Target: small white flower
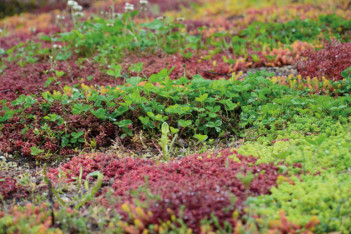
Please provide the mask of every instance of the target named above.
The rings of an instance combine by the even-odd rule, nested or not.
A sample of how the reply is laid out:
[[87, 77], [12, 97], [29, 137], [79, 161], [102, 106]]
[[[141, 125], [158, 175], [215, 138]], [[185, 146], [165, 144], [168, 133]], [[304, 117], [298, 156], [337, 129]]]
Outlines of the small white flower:
[[76, 11], [80, 11], [84, 8], [83, 7], [79, 5], [74, 5], [76, 6], [72, 6], [72, 9]]
[[140, 0], [140, 4], [143, 5], [147, 5], [148, 4], [148, 0]]
[[69, 0], [67, 3], [67, 5], [71, 7], [76, 6], [79, 4], [75, 1]]
[[57, 20], [64, 20], [65, 18], [66, 17], [62, 15], [58, 15], [56, 16]]
[[0, 35], [3, 31], [2, 28], [1, 30], [0, 28]]
[[36, 32], [36, 28], [34, 27], [35, 28], [30, 28], [30, 30], [33, 34], [34, 33]]
[[125, 6], [124, 10], [125, 8], [125, 11], [134, 11], [134, 5], [129, 3], [126, 3]]
[[108, 28], [109, 27], [112, 27], [114, 25], [111, 23], [107, 23]]
[[61, 49], [63, 47], [61, 45], [55, 44], [53, 46], [54, 49]]

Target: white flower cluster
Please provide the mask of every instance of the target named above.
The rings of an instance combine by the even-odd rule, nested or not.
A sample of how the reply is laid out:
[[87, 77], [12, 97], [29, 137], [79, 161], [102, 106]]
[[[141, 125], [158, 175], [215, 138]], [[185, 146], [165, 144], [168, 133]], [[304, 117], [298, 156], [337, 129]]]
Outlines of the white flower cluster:
[[84, 10], [83, 9], [83, 7], [79, 5], [76, 1], [70, 0], [67, 3], [68, 6], [71, 7], [72, 10], [76, 12], [73, 13], [74, 16], [79, 17], [83, 17], [84, 15], [84, 13], [80, 11]]
[[126, 12], [130, 11], [134, 11], [134, 5], [129, 3], [126, 3], [124, 8]]
[[141, 9], [142, 11], [146, 11], [147, 10], [147, 6], [149, 2], [147, 1], [149, 0], [140, 0]]
[[65, 16], [61, 15], [57, 15], [56, 18], [58, 20], [64, 20], [65, 18]]
[[80, 5], [75, 1], [71, 0], [69, 0], [67, 3], [67, 5], [71, 7]]
[[143, 6], [147, 5], [148, 4], [148, 0], [140, 0], [140, 4]]
[[79, 5], [76, 5], [72, 7], [73, 10], [78, 11], [82, 11], [83, 7]]

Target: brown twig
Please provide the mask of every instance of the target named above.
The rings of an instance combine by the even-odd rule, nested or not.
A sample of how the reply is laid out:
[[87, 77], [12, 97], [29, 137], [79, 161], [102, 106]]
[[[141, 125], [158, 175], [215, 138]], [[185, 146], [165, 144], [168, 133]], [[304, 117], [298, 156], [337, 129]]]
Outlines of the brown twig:
[[4, 90], [0, 90], [0, 93], [4, 93], [9, 91], [13, 91], [10, 89], [6, 89]]
[[52, 225], [56, 224], [55, 223], [54, 207], [54, 202], [53, 198], [52, 185], [51, 180], [48, 179], [48, 193], [49, 197], [48, 197], [50, 204], [51, 211], [51, 215]]
[[163, 154], [162, 152], [155, 142], [155, 139], [153, 139], [152, 143], [154, 146], [158, 151], [162, 156]]

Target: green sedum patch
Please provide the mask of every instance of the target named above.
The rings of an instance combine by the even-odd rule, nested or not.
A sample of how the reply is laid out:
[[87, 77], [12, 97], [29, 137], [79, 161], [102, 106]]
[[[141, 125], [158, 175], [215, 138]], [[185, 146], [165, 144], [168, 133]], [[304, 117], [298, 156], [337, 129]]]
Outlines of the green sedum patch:
[[[238, 149], [238, 152], [244, 155], [253, 155], [259, 157], [258, 163], [269, 162], [282, 162], [290, 164], [301, 163], [303, 170], [308, 171], [312, 174], [319, 172], [342, 172], [351, 168], [351, 152], [350, 148], [351, 140], [351, 134], [347, 128], [347, 125], [336, 124], [340, 127], [337, 132], [333, 132], [327, 135], [323, 134], [316, 136], [306, 136], [293, 132], [278, 135], [276, 143], [261, 139], [262, 142], [249, 142]], [[290, 141], [283, 141], [278, 139], [287, 139]], [[332, 130], [335, 126], [331, 126]]]
[[[248, 203], [250, 212], [256, 214], [264, 220], [261, 224], [263, 229], [269, 223], [265, 220], [275, 220], [279, 218], [282, 210], [284, 211], [288, 220], [299, 225], [306, 225], [315, 215], [320, 222], [315, 231], [317, 233], [323, 233], [337, 231], [347, 234], [351, 227], [351, 223], [349, 218], [351, 201], [350, 197], [351, 193], [351, 179], [350, 175], [351, 169], [351, 138], [350, 125], [338, 122], [327, 126], [326, 123], [330, 122], [330, 118], [322, 119], [317, 123], [315, 118], [309, 119], [299, 116], [297, 123], [291, 124], [286, 128], [286, 131], [280, 131], [274, 141], [271, 141], [272, 136], [262, 137], [256, 142], [248, 142], [238, 149], [238, 152], [245, 155], [253, 155], [259, 158], [257, 163], [262, 163], [273, 162], [278, 165], [280, 163], [285, 163], [289, 165], [296, 165], [300, 163], [303, 174], [299, 177], [293, 176], [288, 180], [282, 178], [277, 188], [275, 187], [271, 189], [272, 194], [250, 199]], [[311, 131], [316, 135], [306, 135], [306, 129]], [[301, 169], [291, 169], [290, 173], [296, 172]]]
[[250, 201], [250, 209], [254, 209], [257, 214], [267, 218], [273, 220], [279, 217], [279, 210], [285, 210], [288, 219], [295, 223], [306, 224], [313, 216], [317, 216], [321, 223], [316, 228], [316, 233], [323, 233], [337, 231], [343, 233], [347, 233], [351, 228], [351, 222], [350, 218], [351, 208], [351, 179], [349, 172], [337, 174], [326, 174], [319, 176], [306, 175], [299, 178], [292, 178], [294, 185], [287, 183], [280, 184], [278, 188], [273, 188], [271, 195], [254, 198]]

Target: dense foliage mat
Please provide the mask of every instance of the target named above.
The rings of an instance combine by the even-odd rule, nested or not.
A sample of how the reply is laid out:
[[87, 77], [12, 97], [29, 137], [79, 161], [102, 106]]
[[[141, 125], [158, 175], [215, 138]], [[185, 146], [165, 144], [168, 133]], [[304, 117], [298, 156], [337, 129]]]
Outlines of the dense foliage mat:
[[[39, 1], [25, 1], [39, 7], [36, 11], [0, 19], [0, 233], [279, 233], [350, 233], [351, 157], [351, 8], [349, 0], [331, 1], [226, 0], [166, 1], [154, 0], [112, 1], [73, 1], [69, 0], [41, 7]], [[22, 9], [22, 4], [15, 8], [5, 5], [7, 15]]]

